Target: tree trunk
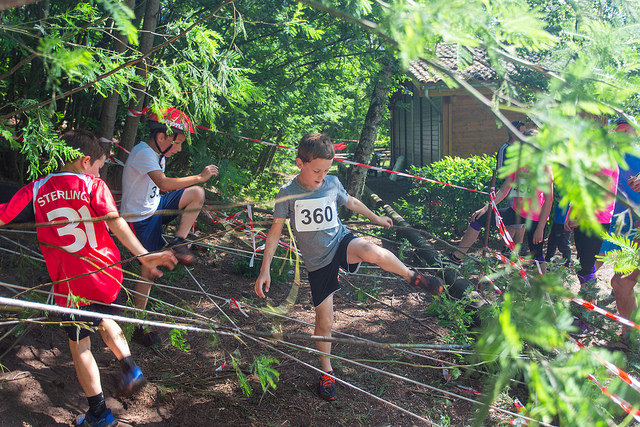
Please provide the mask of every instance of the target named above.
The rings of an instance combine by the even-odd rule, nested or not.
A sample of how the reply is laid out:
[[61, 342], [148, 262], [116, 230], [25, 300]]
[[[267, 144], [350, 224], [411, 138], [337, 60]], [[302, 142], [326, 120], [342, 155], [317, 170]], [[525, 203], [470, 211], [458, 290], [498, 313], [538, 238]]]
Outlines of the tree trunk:
[[[372, 155], [379, 126], [382, 120], [383, 114], [388, 102], [388, 97], [393, 74], [393, 65], [391, 61], [387, 61], [381, 70], [373, 91], [369, 108], [364, 123], [359, 141], [354, 154], [354, 162], [369, 164]], [[350, 167], [349, 171], [346, 191], [353, 197], [360, 199], [364, 188], [368, 169], [360, 167]]]
[[[103, 137], [107, 139], [112, 139], [114, 135], [117, 115], [117, 111], [120, 95], [117, 91], [114, 91], [103, 100], [100, 121], [100, 128], [98, 134], [99, 137]], [[126, 36], [119, 32], [115, 32], [112, 50], [117, 53], [123, 53], [128, 47]], [[113, 172], [110, 172], [111, 165], [107, 165], [101, 172], [101, 177], [106, 180], [108, 176], [113, 176]], [[135, 7], [135, 0], [126, 0], [126, 5], [133, 10]], [[118, 183], [112, 182], [109, 183], [112, 188], [121, 186], [118, 179]], [[116, 156], [119, 154], [116, 148]], [[115, 168], [121, 168], [117, 164]]]
[[[99, 136], [109, 139], [113, 139], [117, 113], [118, 103], [120, 96], [116, 91], [113, 91], [103, 102], [101, 114]], [[116, 54], [123, 53], [128, 47], [126, 36], [119, 32], [114, 33], [114, 40], [112, 49]], [[134, 11], [135, 5], [135, 0], [126, 0], [126, 5]]]
[[[143, 56], [152, 49], [154, 41], [154, 35], [157, 25], [157, 21], [159, 12], [160, 0], [148, 0], [145, 11], [142, 32], [140, 39], [140, 52]], [[127, 115], [121, 139], [121, 145], [128, 150], [132, 149], [135, 143], [140, 118], [131, 115]], [[134, 87], [136, 98], [131, 101], [128, 107], [130, 110], [139, 111], [143, 108], [145, 101], [145, 87], [136, 84]], [[136, 66], [136, 74], [141, 77], [142, 81], [146, 81], [148, 63], [151, 58], [147, 58]], [[121, 185], [122, 168], [114, 168], [111, 181], [113, 188], [120, 189]], [[121, 150], [117, 156], [121, 161], [126, 161], [127, 154]]]
[[[264, 170], [270, 167], [274, 157], [277, 150], [277, 146], [265, 146], [261, 151], [256, 164], [255, 176], [257, 176], [264, 172]], [[275, 144], [281, 144], [283, 137], [283, 131], [278, 129], [277, 135], [275, 139]]]

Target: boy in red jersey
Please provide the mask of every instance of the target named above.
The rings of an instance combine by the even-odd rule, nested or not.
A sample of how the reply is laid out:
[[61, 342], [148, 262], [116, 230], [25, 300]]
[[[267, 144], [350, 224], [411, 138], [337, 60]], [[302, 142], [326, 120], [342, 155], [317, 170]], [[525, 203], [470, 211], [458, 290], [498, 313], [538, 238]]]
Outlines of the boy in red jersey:
[[[106, 314], [116, 314], [116, 309], [108, 305], [116, 300], [120, 292], [123, 275], [119, 266], [120, 254], [109, 233], [110, 229], [130, 252], [137, 256], [147, 277], [162, 276], [157, 266], [162, 265], [172, 268], [177, 262], [171, 251], [149, 254], [137, 239], [125, 221], [120, 217], [112, 195], [105, 183], [99, 177], [99, 171], [106, 161], [105, 147], [88, 131], [77, 130], [65, 133], [62, 138], [67, 146], [77, 149], [82, 155], [65, 163], [60, 172], [50, 174], [20, 189], [8, 203], [0, 205], [0, 226], [8, 223], [29, 212], [37, 223], [61, 223], [37, 228], [37, 236], [51, 278], [55, 283], [55, 301], [57, 305]], [[83, 316], [64, 315], [71, 353], [79, 382], [89, 401], [89, 411], [77, 419], [79, 426], [116, 426], [117, 422], [105, 404], [98, 367], [91, 351], [90, 335], [97, 329], [105, 342], [120, 362], [122, 372], [119, 393], [125, 395], [139, 390], [146, 382], [139, 368], [133, 360], [127, 343], [118, 324], [114, 320]], [[78, 321], [92, 328], [75, 326]]]

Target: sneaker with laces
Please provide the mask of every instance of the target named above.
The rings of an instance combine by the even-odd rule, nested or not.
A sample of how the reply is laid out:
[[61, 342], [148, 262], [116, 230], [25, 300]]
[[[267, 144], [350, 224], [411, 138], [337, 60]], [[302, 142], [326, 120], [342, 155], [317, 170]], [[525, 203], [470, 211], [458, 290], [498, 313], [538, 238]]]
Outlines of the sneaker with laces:
[[166, 249], [171, 249], [179, 263], [184, 265], [189, 266], [193, 264], [195, 260], [195, 256], [194, 255], [188, 246], [188, 242], [185, 238], [175, 237], [171, 244], [167, 244]]
[[335, 401], [337, 396], [335, 385], [335, 381], [333, 377], [332, 377], [334, 371], [330, 371], [326, 374], [321, 374], [320, 379], [318, 390], [319, 395], [323, 400], [330, 401]]
[[414, 288], [426, 291], [433, 295], [440, 295], [444, 290], [444, 286], [442, 280], [437, 277], [424, 275], [417, 271], [413, 270], [413, 275], [409, 283]]
[[134, 369], [127, 373], [121, 372], [121, 382], [117, 392], [118, 396], [128, 396], [134, 394], [145, 386], [147, 382], [142, 373], [139, 367], [136, 366]]
[[99, 417], [94, 417], [89, 410], [85, 415], [80, 415], [76, 420], [76, 425], [84, 427], [114, 427], [118, 425], [118, 421], [113, 417], [111, 410], [107, 408]]
[[461, 266], [462, 262], [462, 259], [457, 258], [454, 254], [453, 252], [452, 252], [448, 254], [446, 259], [442, 261], [444, 264], [448, 264], [457, 267]]
[[160, 336], [156, 332], [152, 331], [147, 332], [144, 328], [140, 327], [134, 329], [132, 340], [146, 347], [150, 347], [159, 346], [162, 344], [162, 340]]

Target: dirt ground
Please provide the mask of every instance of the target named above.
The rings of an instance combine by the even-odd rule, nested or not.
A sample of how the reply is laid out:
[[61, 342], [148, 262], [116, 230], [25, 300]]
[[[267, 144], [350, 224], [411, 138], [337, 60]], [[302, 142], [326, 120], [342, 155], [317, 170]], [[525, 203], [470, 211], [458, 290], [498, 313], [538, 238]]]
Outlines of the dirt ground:
[[[342, 358], [333, 362], [337, 377], [350, 385], [338, 384], [338, 401], [329, 403], [317, 398], [317, 357], [305, 350], [312, 342], [289, 339], [292, 345], [283, 345], [271, 340], [188, 332], [172, 346], [169, 330], [160, 331], [164, 345], [154, 350], [131, 342], [132, 353], [150, 384], [132, 398], [115, 398], [120, 365], [96, 333], [93, 337], [93, 352], [100, 368], [107, 404], [122, 425], [142, 426], [171, 425], [305, 426], [310, 425], [426, 425], [424, 421], [389, 405], [386, 401], [439, 425], [466, 425], [471, 422], [475, 404], [428, 389], [425, 385], [476, 400], [471, 391], [482, 389], [482, 375], [472, 374], [446, 383], [441, 363], [457, 362], [451, 354], [417, 349], [407, 352], [341, 343], [333, 345], [333, 353]], [[65, 334], [60, 327], [41, 318], [41, 322], [18, 325], [0, 323], [0, 426], [41, 426], [72, 425], [76, 416], [87, 411], [87, 402], [77, 381]], [[311, 334], [314, 317], [308, 286], [304, 280], [295, 304], [284, 318], [275, 318], [262, 310], [268, 303], [276, 306], [284, 303], [292, 286], [292, 281], [272, 285], [268, 301], [259, 301], [253, 291], [254, 278], [234, 273], [239, 257], [221, 249], [199, 248], [198, 261], [192, 268], [196, 281], [183, 270], [170, 273], [158, 282], [171, 286], [167, 293], [156, 287], [151, 295], [228, 327], [231, 319], [240, 329], [295, 334]], [[357, 337], [388, 343], [445, 343], [451, 341], [447, 329], [437, 325], [438, 320], [424, 314], [433, 297], [411, 289], [404, 281], [374, 269], [364, 269], [365, 276], [350, 276], [335, 297], [335, 336], [347, 339]], [[49, 281], [44, 264], [2, 251], [0, 255], [0, 282], [31, 287]], [[276, 389], [263, 392], [257, 377], [251, 373], [250, 363], [259, 355], [279, 359], [273, 366], [280, 374]], [[238, 366], [247, 376], [252, 392], [248, 397], [242, 393], [231, 357], [238, 359]], [[224, 237], [205, 242], [226, 247], [246, 247], [246, 239]], [[1, 241], [0, 246], [20, 252], [14, 242], [36, 249], [32, 239], [12, 237], [10, 241]], [[196, 315], [158, 304], [148, 308], [175, 316], [194, 319]], [[486, 425], [508, 424], [508, 417], [493, 413]], [[0, 321], [7, 322], [21, 314], [3, 309], [0, 313]], [[247, 317], [226, 301], [231, 298], [240, 301]], [[1, 296], [13, 296], [16, 291], [0, 285]], [[379, 372], [348, 362], [346, 358], [374, 368]], [[364, 296], [364, 289], [380, 302]], [[384, 372], [410, 379], [389, 377]], [[508, 401], [504, 408], [513, 409]], [[29, 316], [42, 317], [41, 312]]]
[[[132, 354], [150, 383], [141, 392], [130, 398], [115, 398], [120, 365], [96, 333], [93, 339], [93, 352], [99, 365], [107, 403], [122, 426], [203, 425], [268, 426], [350, 426], [471, 425], [478, 397], [472, 392], [481, 390], [487, 377], [479, 371], [469, 371], [447, 382], [443, 374], [443, 365], [461, 361], [450, 353], [414, 349], [406, 352], [342, 343], [333, 346], [335, 372], [339, 379], [337, 402], [327, 403], [317, 397], [317, 357], [304, 349], [313, 347], [313, 342], [289, 339], [287, 345], [270, 340], [244, 336], [188, 332], [180, 337], [162, 329], [163, 345], [153, 350], [131, 342]], [[259, 300], [252, 291], [255, 276], [239, 274], [238, 261], [243, 259], [236, 249], [247, 249], [247, 239], [224, 233], [204, 241], [209, 247], [199, 247], [197, 263], [192, 267], [193, 279], [182, 267], [159, 281], [171, 288], [154, 288], [152, 295], [173, 306], [152, 303], [149, 308], [172, 316], [174, 321], [187, 323], [177, 317], [231, 327], [233, 323], [243, 330], [297, 334], [311, 334], [314, 313], [305, 279], [295, 304], [281, 319], [262, 310], [269, 304], [276, 306], [284, 303], [292, 286], [291, 280], [273, 285], [267, 301]], [[16, 325], [5, 323], [22, 314], [0, 308], [0, 426], [53, 426], [72, 425], [76, 416], [85, 412], [88, 405], [76, 378], [65, 334], [59, 326], [45, 322]], [[454, 340], [448, 329], [439, 325], [437, 318], [427, 316], [425, 310], [433, 301], [432, 297], [412, 289], [402, 280], [375, 269], [364, 269], [363, 276], [349, 276], [335, 297], [335, 336], [348, 339], [353, 336], [388, 343], [449, 343]], [[0, 251], [0, 282], [29, 287], [49, 281], [44, 265], [20, 256]], [[257, 376], [252, 374], [251, 363], [258, 356], [268, 356], [279, 360], [272, 365], [280, 374], [276, 389], [262, 390]], [[10, 236], [12, 241], [0, 240], [0, 246], [18, 252], [25, 252], [15, 242], [37, 250], [32, 238]], [[509, 425], [511, 416], [492, 410], [484, 425]], [[232, 362], [235, 357], [252, 390], [251, 396], [244, 395]], [[598, 272], [603, 295], [611, 273], [609, 267]], [[16, 291], [0, 284], [0, 295], [12, 297]], [[234, 305], [227, 303], [231, 297], [241, 302], [246, 318]], [[512, 402], [507, 399], [498, 406], [513, 411]], [[526, 391], [514, 389], [512, 397], [526, 397]], [[421, 420], [402, 410], [410, 412], [429, 421]], [[42, 312], [28, 315], [40, 317]]]

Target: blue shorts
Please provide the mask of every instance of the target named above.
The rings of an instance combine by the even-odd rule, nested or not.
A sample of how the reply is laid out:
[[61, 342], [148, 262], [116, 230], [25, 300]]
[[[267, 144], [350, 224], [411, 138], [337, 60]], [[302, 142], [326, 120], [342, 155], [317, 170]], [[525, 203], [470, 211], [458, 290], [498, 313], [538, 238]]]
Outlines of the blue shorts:
[[347, 249], [350, 242], [358, 237], [349, 232], [341, 241], [337, 251], [331, 263], [326, 266], [314, 271], [308, 273], [308, 278], [310, 283], [313, 303], [314, 307], [318, 307], [324, 300], [335, 292], [340, 289], [338, 281], [338, 272], [340, 267], [344, 268], [350, 273], [355, 273], [358, 269], [361, 263], [353, 264], [348, 264], [347, 259]]
[[[136, 236], [146, 250], [152, 252], [162, 249], [166, 244], [162, 236], [162, 225], [167, 224], [177, 217], [177, 215], [162, 215], [155, 213], [152, 216], [141, 221], [131, 223], [132, 228]], [[161, 196], [159, 205], [157, 210], [178, 210], [180, 202], [184, 189], [180, 189]]]

